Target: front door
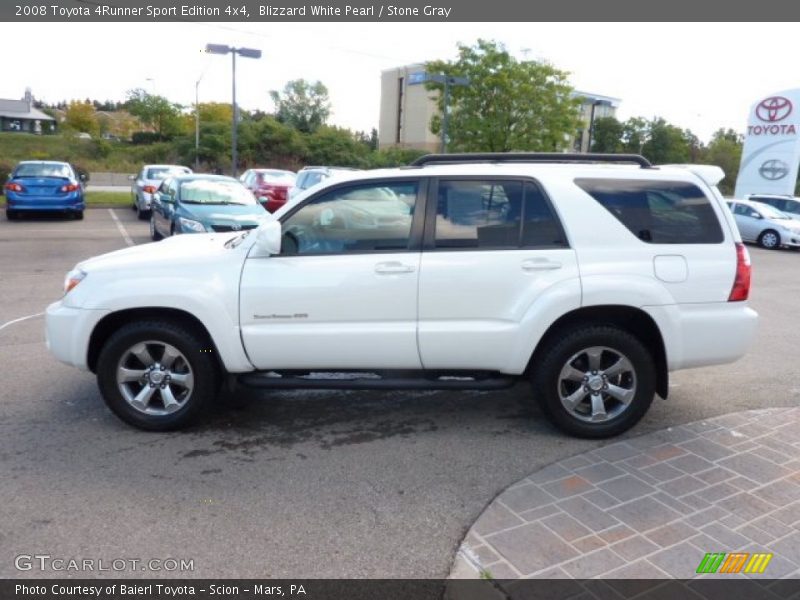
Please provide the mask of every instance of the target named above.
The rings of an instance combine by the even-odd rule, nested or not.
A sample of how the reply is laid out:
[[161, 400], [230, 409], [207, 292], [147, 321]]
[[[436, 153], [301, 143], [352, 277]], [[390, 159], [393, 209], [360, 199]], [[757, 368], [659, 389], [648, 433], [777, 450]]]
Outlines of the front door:
[[240, 322], [245, 349], [254, 365], [260, 369], [419, 369], [421, 365], [416, 341], [417, 303], [422, 216], [416, 211], [421, 183], [417, 178], [337, 185], [319, 193], [282, 218], [283, 237], [281, 255], [256, 258], [254, 249], [245, 262], [241, 283]]

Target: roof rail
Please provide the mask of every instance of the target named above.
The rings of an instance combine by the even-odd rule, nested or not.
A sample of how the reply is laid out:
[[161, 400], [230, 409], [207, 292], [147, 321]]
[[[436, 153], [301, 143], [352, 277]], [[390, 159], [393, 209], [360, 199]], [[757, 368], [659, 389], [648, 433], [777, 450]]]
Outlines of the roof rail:
[[534, 152], [489, 152], [487, 153], [469, 153], [431, 154], [425, 155], [412, 162], [410, 166], [424, 166], [432, 164], [452, 164], [476, 162], [491, 162], [498, 163], [521, 162], [572, 163], [632, 163], [637, 164], [642, 168], [653, 168], [652, 164], [643, 156], [635, 154], [578, 153]]

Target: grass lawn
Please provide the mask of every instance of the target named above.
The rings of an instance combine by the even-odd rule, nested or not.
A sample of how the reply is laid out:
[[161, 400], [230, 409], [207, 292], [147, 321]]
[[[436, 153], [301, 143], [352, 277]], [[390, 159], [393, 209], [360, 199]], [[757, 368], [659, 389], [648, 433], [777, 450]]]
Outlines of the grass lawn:
[[89, 190], [85, 192], [85, 197], [87, 205], [89, 206], [101, 204], [102, 205], [131, 205], [132, 203], [130, 192], [121, 192], [93, 191]]

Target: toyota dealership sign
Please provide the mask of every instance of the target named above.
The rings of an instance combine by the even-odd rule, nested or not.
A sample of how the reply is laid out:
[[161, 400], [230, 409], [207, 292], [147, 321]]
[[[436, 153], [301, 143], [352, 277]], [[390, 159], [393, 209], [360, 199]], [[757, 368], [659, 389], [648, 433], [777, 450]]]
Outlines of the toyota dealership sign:
[[800, 88], [777, 93], [761, 99], [752, 106], [750, 111], [739, 173], [736, 184], [735, 197], [742, 198], [751, 193], [794, 194], [800, 159]]

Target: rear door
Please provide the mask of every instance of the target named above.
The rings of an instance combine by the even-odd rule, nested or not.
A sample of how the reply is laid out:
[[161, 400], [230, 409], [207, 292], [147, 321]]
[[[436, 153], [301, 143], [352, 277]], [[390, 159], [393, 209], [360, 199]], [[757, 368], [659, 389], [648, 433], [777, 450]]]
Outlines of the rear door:
[[462, 369], [506, 371], [510, 363], [519, 362], [518, 349], [520, 327], [529, 308], [543, 294], [557, 286], [569, 288], [565, 296], [574, 300], [574, 309], [580, 305], [580, 286], [575, 252], [569, 247], [563, 228], [539, 183], [527, 178], [457, 177], [434, 180], [429, 198], [426, 218], [425, 239], [420, 277], [418, 338], [422, 363], [426, 369]]

